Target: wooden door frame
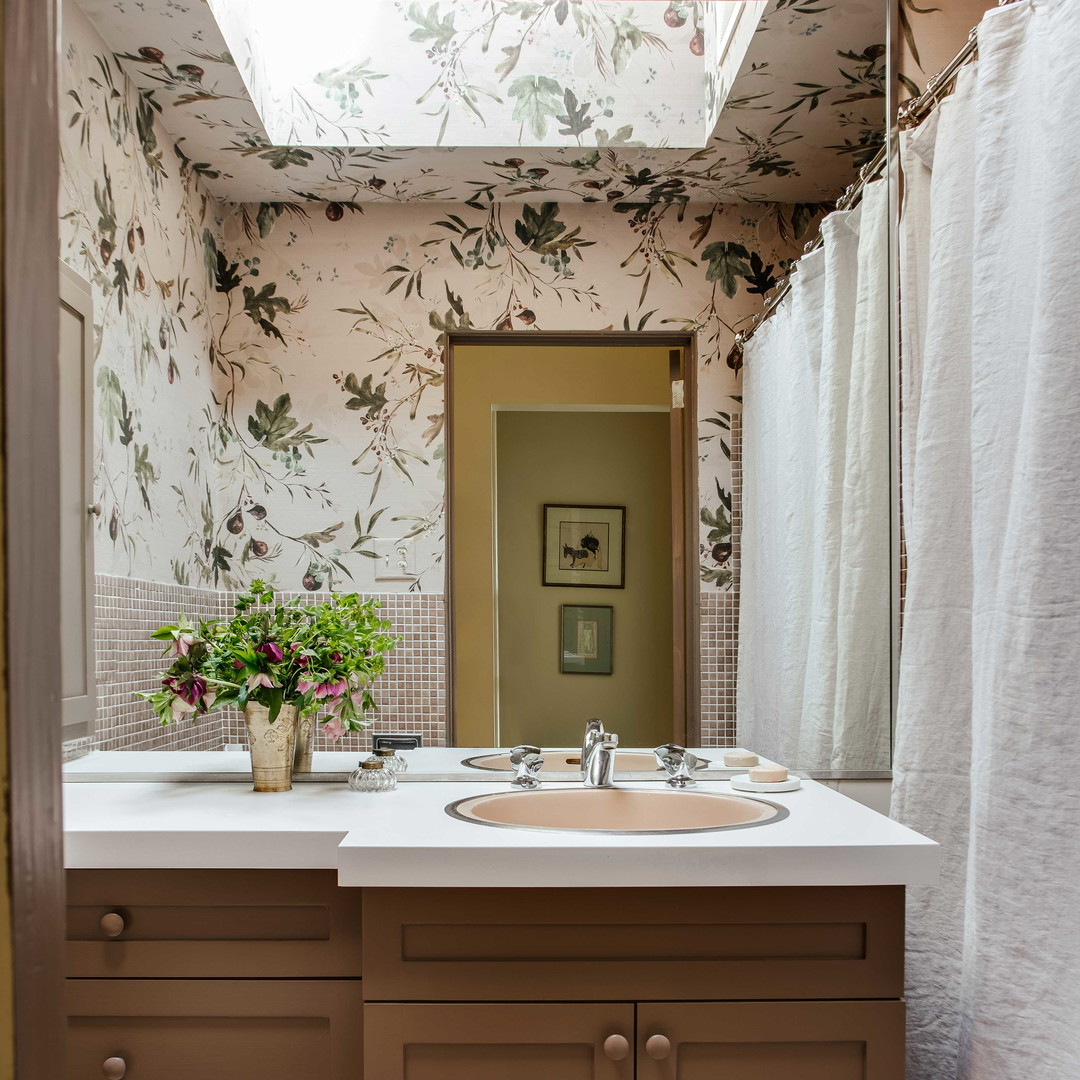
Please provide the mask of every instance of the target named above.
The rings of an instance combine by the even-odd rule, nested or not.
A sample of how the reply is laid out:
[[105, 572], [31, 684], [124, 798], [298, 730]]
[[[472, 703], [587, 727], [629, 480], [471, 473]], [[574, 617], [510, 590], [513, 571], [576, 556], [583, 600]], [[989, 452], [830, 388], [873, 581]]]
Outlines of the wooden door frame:
[[672, 382], [683, 381], [683, 407], [670, 409], [672, 478], [673, 622], [673, 741], [696, 746], [700, 740], [700, 589], [698, 573], [698, 525], [697, 366], [696, 336], [691, 333], [650, 331], [454, 331], [445, 334], [443, 350], [445, 381], [445, 571], [447, 735], [449, 745], [456, 745], [455, 712], [455, 624], [453, 586], [454, 547], [453, 500], [454, 420], [453, 416], [454, 352], [457, 346], [669, 347], [672, 351], [670, 375]]
[[14, 998], [0, 1008], [11, 1011], [10, 1045], [2, 1051], [14, 1056], [12, 1075], [31, 1080], [64, 1076], [63, 929], [64, 897], [60, 770], [61, 738], [59, 711], [59, 581], [58, 305], [57, 300], [59, 143], [57, 113], [57, 0], [2, 0], [3, 230], [2, 297], [3, 491], [4, 545], [2, 559], [3, 614], [0, 685], [6, 729], [10, 911], [10, 975], [5, 978]]

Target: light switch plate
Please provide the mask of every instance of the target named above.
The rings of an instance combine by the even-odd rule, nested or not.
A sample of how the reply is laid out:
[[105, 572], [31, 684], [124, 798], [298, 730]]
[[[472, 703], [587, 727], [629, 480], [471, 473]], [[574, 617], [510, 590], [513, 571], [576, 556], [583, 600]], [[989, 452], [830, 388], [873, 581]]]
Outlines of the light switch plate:
[[412, 572], [414, 556], [414, 548], [411, 540], [398, 540], [391, 538], [375, 538], [370, 541], [370, 546], [380, 557], [375, 561], [374, 576], [375, 582], [389, 582], [412, 581], [416, 575]]

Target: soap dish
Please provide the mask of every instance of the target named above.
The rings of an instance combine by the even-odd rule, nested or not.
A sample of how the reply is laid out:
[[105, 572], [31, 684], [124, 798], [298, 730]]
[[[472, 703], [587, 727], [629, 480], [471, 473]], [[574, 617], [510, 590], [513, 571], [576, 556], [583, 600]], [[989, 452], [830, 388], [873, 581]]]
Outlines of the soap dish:
[[787, 780], [779, 782], [759, 782], [751, 781], [747, 773], [744, 773], [731, 777], [730, 781], [732, 789], [743, 791], [764, 793], [769, 792], [783, 792], [796, 790], [800, 788], [801, 784], [800, 778], [796, 776], [789, 776]]

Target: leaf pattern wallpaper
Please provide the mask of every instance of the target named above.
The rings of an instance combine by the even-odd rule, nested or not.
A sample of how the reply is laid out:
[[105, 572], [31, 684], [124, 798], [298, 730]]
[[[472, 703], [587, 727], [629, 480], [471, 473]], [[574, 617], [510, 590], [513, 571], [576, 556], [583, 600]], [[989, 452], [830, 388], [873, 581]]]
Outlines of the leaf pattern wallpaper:
[[206, 411], [212, 404], [210, 348], [215, 297], [212, 259], [220, 207], [185, 162], [144, 98], [137, 92], [77, 7], [65, 4], [62, 63], [60, 235], [64, 261], [90, 281], [94, 293], [95, 387], [96, 412], [94, 489], [106, 512], [98, 520], [97, 571], [165, 581], [186, 573], [188, 551], [213, 520], [207, 493], [217, 483], [208, 459], [196, 450]]
[[[84, 0], [84, 9], [215, 196], [236, 202], [328, 200], [347, 205], [432, 201], [713, 202], [767, 201], [809, 203], [835, 198], [882, 143], [885, 99], [884, 0], [770, 0], [749, 54], [731, 85], [711, 88], [728, 103], [710, 136], [679, 150], [650, 145], [669, 122], [692, 121], [668, 96], [667, 86], [707, 43], [708, 6], [691, 2], [620, 4], [629, 25], [610, 25], [608, 0], [570, 0], [561, 24], [562, 0], [397, 0], [382, 17], [396, 20], [393, 48], [375, 49], [337, 71], [324, 71], [318, 93], [277, 105], [258, 89], [267, 81], [242, 54], [234, 57], [213, 14], [220, 7], [224, 23], [235, 5], [211, 5], [202, 0]], [[390, 55], [412, 74], [398, 96], [425, 117], [426, 144], [384, 147], [386, 123], [372, 113]], [[588, 91], [575, 92], [564, 74], [553, 77], [553, 38], [568, 34], [589, 57]], [[643, 66], [652, 107], [632, 108], [608, 89], [621, 66]], [[439, 128], [445, 118], [471, 126], [486, 146], [439, 146]], [[259, 111], [273, 128], [319, 131], [319, 145], [273, 145]], [[509, 110], [507, 126], [520, 135], [500, 150], [483, 136], [488, 117]], [[483, 79], [471, 66], [477, 54], [502, 61]], [[558, 138], [569, 146], [537, 147], [537, 138]], [[359, 110], [368, 126], [359, 133], [349, 113]], [[331, 144], [348, 134], [358, 143], [350, 148]], [[491, 31], [486, 54], [476, 44]]]
[[98, 431], [95, 494], [106, 507], [97, 539], [99, 572], [226, 589], [263, 576], [288, 589], [356, 588], [376, 592], [373, 569], [379, 541], [409, 537], [415, 552], [415, 579], [396, 587], [442, 591], [442, 369], [439, 337], [447, 329], [690, 329], [698, 335], [701, 365], [702, 587], [723, 588], [730, 583], [730, 450], [725, 431], [739, 386], [725, 359], [734, 329], [751, 315], [813, 227], [818, 206], [663, 200], [588, 205], [547, 201], [505, 203], [486, 197], [460, 204], [220, 203], [210, 195], [182, 146], [174, 149], [158, 115], [132, 87], [93, 28], [70, 2], [65, 7], [62, 227], [65, 259], [94, 286]]

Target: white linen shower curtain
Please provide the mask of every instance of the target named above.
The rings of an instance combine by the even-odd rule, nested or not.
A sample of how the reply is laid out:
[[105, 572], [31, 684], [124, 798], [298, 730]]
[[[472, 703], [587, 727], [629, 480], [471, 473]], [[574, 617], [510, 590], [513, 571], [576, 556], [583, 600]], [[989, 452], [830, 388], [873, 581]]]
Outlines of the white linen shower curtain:
[[889, 768], [890, 652], [888, 356], [887, 182], [869, 183], [859, 208], [830, 215], [822, 224], [823, 247], [800, 260], [789, 297], [747, 344], [743, 393], [743, 521], [741, 547], [738, 692], [739, 741], [765, 755], [800, 768], [873, 770]]
[[908, 565], [894, 766], [893, 816], [945, 845], [941, 885], [911, 890], [909, 913], [909, 1080], [1057, 1080], [1080, 1075], [1080, 550], [1080, 313], [1075, 270], [1080, 243], [1080, 6], [1073, 0], [1031, 0], [989, 12], [979, 28], [979, 63], [962, 71], [955, 93], [922, 128], [902, 138], [903, 486]]

